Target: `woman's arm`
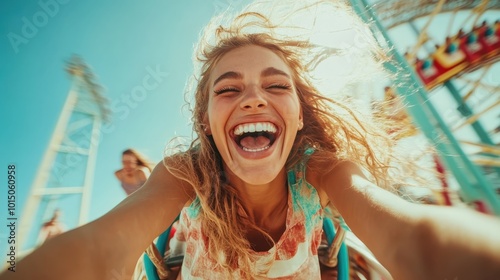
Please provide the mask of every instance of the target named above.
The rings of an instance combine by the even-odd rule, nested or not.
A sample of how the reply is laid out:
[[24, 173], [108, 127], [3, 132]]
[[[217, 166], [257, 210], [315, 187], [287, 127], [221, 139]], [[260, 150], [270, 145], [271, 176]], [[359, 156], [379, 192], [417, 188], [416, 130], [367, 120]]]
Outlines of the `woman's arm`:
[[464, 208], [425, 205], [421, 205], [422, 219], [420, 234], [420, 253], [424, 259], [426, 269], [437, 278], [444, 279], [500, 279], [500, 221], [498, 217], [490, 216]]
[[351, 163], [342, 163], [320, 178], [320, 184], [330, 200], [340, 212], [353, 232], [369, 247], [377, 258], [392, 274], [395, 279], [495, 279], [500, 277], [500, 220], [471, 210], [452, 207], [421, 205], [408, 202], [393, 194], [369, 182], [358, 167]]
[[16, 268], [16, 272], [7, 271], [0, 276], [0, 280], [9, 279], [113, 279], [131, 275], [135, 264], [142, 252], [148, 247], [152, 240], [168, 227], [178, 214], [191, 195], [190, 186], [182, 182], [169, 173], [163, 165], [159, 164], [143, 187], [128, 197], [113, 209], [102, 217], [90, 223], [49, 240], [39, 248], [19, 262]]
[[121, 170], [114, 171], [116, 172], [114, 173], [116, 178], [120, 181], [122, 181], [122, 175], [123, 169], [119, 169]]

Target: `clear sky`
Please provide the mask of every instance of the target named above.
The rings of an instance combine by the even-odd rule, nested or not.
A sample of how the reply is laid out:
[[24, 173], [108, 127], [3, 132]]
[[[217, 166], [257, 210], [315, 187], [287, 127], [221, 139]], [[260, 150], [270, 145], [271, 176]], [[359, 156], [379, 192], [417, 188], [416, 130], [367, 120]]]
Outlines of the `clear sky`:
[[[202, 28], [214, 14], [230, 7], [238, 7], [239, 2], [230, 0], [144, 1], [111, 1], [41, 0], [37, 1], [0, 1], [0, 8], [0, 99], [0, 163], [3, 181], [0, 190], [0, 254], [6, 246], [7, 185], [7, 164], [15, 164], [17, 173], [17, 216], [21, 216], [25, 200], [49, 142], [70, 87], [70, 79], [64, 70], [65, 62], [74, 54], [80, 55], [92, 69], [110, 102], [112, 123], [107, 133], [103, 133], [99, 144], [89, 217], [91, 221], [102, 215], [121, 201], [125, 195], [114, 175], [114, 171], [121, 168], [121, 152], [128, 147], [136, 148], [156, 162], [161, 159], [165, 145], [174, 135], [191, 136], [191, 130], [187, 113], [181, 114], [181, 107], [184, 103], [183, 91], [187, 78], [192, 72], [192, 51]], [[141, 85], [151, 69], [160, 72], [157, 85], [142, 101], [134, 102], [133, 106], [125, 105], [124, 100], [135, 86]]]

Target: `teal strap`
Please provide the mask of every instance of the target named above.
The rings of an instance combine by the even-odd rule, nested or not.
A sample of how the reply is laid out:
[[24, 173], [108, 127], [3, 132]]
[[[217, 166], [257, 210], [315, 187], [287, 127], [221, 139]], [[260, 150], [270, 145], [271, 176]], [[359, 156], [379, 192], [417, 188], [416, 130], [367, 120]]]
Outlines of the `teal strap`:
[[288, 184], [296, 184], [296, 179], [295, 170], [291, 169], [293, 170], [289, 170], [287, 174], [288, 180]]
[[[337, 267], [338, 275], [338, 280], [349, 280], [349, 260], [347, 248], [343, 241], [337, 257], [338, 259]], [[325, 217], [323, 223], [323, 229], [326, 235], [329, 247], [329, 249], [332, 244], [335, 236], [335, 228], [333, 222], [330, 218]]]
[[[174, 223], [178, 220], [179, 220], [180, 215], [178, 215], [172, 224], [172, 225], [169, 226], [167, 230], [162, 233], [158, 238], [156, 244], [156, 246], [161, 256], [164, 256], [167, 243], [168, 242], [173, 223]], [[146, 274], [148, 280], [160, 280], [155, 266], [152, 262], [147, 254], [144, 254], [143, 258], [145, 274]]]
[[307, 165], [306, 164], [308, 160], [310, 155], [311, 155], [315, 152], [315, 148], [309, 147], [305, 149], [304, 153], [304, 157], [295, 167], [288, 171], [287, 175], [289, 184], [295, 184], [297, 183], [296, 172], [302, 172], [302, 175], [305, 176], [306, 167]]

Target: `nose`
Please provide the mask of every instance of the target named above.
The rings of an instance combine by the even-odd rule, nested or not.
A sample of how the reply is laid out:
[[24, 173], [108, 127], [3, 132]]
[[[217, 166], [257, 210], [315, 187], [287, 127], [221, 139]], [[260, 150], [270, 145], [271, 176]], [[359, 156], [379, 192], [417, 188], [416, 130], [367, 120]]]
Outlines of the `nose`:
[[256, 86], [252, 86], [248, 88], [244, 94], [242, 101], [241, 99], [240, 107], [245, 110], [252, 110], [264, 108], [267, 106], [267, 101], [264, 97], [264, 93], [260, 91], [260, 89]]

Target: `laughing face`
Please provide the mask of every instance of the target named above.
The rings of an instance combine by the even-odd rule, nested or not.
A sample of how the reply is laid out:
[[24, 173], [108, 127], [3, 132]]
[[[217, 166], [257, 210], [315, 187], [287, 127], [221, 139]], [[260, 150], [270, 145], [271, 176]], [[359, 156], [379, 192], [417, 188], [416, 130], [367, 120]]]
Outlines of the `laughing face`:
[[287, 64], [274, 52], [264, 47], [250, 45], [232, 50], [225, 54], [214, 67], [210, 75], [208, 108], [205, 122], [208, 126], [207, 133], [211, 134], [224, 162], [224, 169], [229, 180], [234, 183], [240, 179], [247, 184], [256, 185], [267, 184], [277, 177], [283, 169], [295, 139], [297, 132], [303, 125], [301, 108], [294, 84], [291, 71]]

